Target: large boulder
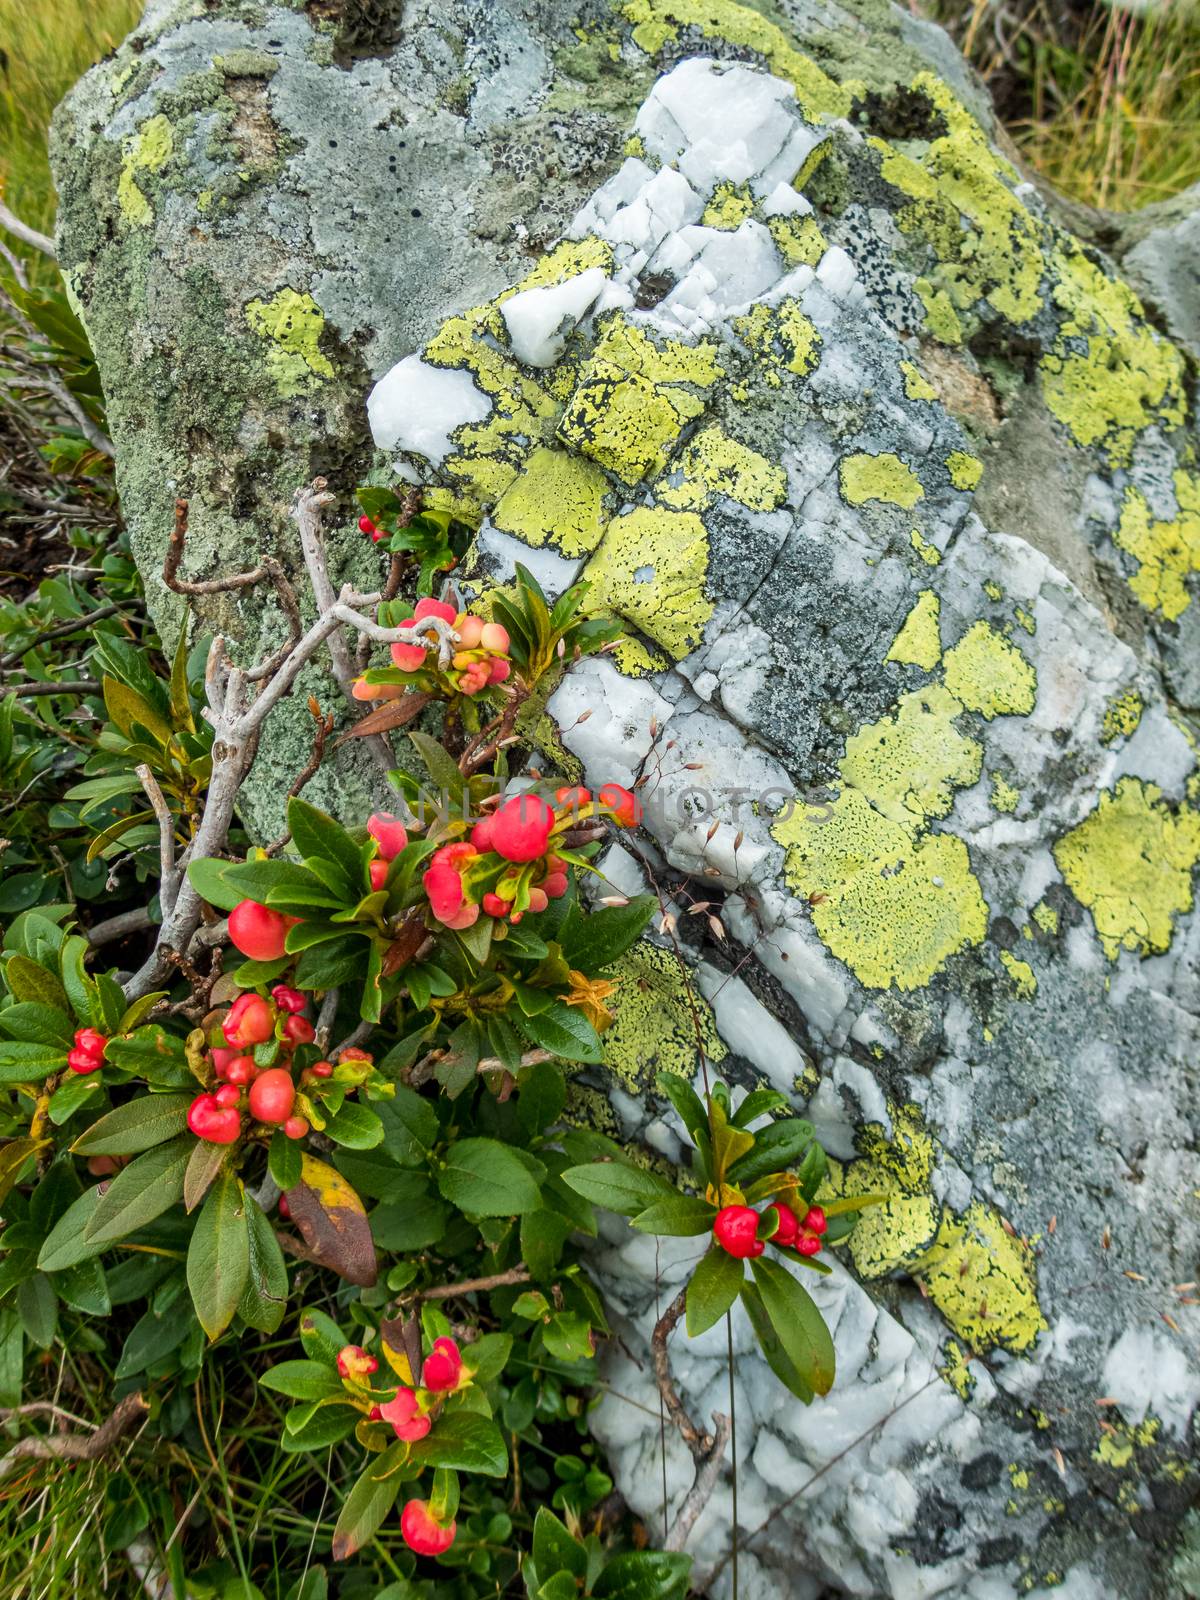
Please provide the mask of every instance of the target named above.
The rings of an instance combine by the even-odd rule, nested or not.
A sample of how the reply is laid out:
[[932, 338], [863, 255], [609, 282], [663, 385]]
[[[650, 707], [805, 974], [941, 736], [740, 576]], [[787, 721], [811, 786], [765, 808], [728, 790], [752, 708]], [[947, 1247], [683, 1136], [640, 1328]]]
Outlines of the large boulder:
[[[1104, 236], [1122, 246], [1154, 311], [997, 149], [986, 102], [942, 34], [888, 7], [633, 0], [621, 6], [410, 6], [213, 4], [152, 5], [135, 39], [73, 92], [56, 124], [63, 266], [97, 347], [136, 548], [165, 627], [172, 615], [154, 581], [173, 494], [192, 496], [196, 567], [211, 571], [289, 544], [285, 500], [318, 467], [345, 493], [373, 465], [480, 520], [475, 575], [503, 582], [519, 559], [556, 591], [582, 573], [632, 631], [616, 658], [584, 663], [554, 692], [543, 734], [562, 762], [598, 782], [646, 777], [646, 846], [606, 857], [608, 878], [631, 890], [650, 876], [677, 905], [678, 925], [631, 956], [606, 1074], [580, 1086], [578, 1101], [620, 1136], [674, 1160], [682, 1143], [653, 1086], [662, 1066], [783, 1088], [820, 1128], [838, 1193], [884, 1192], [817, 1295], [835, 1331], [840, 1373], [831, 1396], [807, 1409], [783, 1394], [734, 1318], [743, 1596], [1012, 1596], [1056, 1586], [1076, 1600], [1199, 1593], [1194, 1529], [1198, 1203], [1196, 1065], [1200, 1035], [1200, 921], [1192, 908], [1200, 829], [1195, 713], [1200, 707], [1200, 492], [1188, 344], [1197, 323], [1186, 211]], [[629, 1501], [661, 1524], [663, 1475], [647, 1334], [697, 1252], [633, 1237], [619, 1225], [593, 1254], [620, 1328], [596, 1425]], [[683, 1393], [697, 1416], [728, 1407], [724, 1331], [672, 1346]], [[732, 1508], [726, 1480], [695, 1529], [699, 1572], [720, 1566]], [[298, 725], [273, 736], [254, 814], [270, 824], [272, 778], [297, 762]], [[218, 621], [252, 644], [277, 622], [249, 603]], [[700, 1037], [669, 945], [678, 939], [696, 971]], [[372, 563], [347, 522], [334, 556], [364, 578]], [[678, 1503], [691, 1462], [667, 1439], [667, 1497]]]

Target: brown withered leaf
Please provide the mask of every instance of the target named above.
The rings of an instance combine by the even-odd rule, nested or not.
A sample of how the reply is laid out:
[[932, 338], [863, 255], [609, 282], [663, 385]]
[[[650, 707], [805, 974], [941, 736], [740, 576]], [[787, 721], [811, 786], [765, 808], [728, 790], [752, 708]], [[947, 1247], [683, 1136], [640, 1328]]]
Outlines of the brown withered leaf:
[[400, 699], [388, 701], [356, 722], [349, 730], [340, 737], [335, 748], [351, 739], [384, 733], [405, 726], [417, 716], [434, 698], [433, 694], [425, 692], [410, 692]]
[[382, 964], [382, 977], [389, 977], [399, 971], [415, 958], [428, 936], [423, 917], [419, 914], [406, 920], [385, 953]]
[[314, 1259], [357, 1286], [372, 1287], [377, 1277], [376, 1256], [362, 1200], [337, 1171], [307, 1154], [303, 1154], [301, 1181], [286, 1193], [291, 1217]]
[[403, 1384], [414, 1387], [421, 1371], [422, 1359], [421, 1328], [418, 1319], [410, 1316], [406, 1318], [386, 1319], [380, 1323], [381, 1344], [384, 1356]]

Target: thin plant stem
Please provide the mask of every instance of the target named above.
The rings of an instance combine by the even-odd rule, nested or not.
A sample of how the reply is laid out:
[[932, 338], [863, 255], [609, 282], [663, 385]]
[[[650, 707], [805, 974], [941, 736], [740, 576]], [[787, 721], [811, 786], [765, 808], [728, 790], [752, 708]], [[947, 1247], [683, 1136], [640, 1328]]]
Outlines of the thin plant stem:
[[738, 1600], [739, 1587], [738, 1572], [739, 1534], [737, 1445], [735, 1384], [733, 1354], [732, 1313], [727, 1311], [726, 1316], [730, 1419], [730, 1450], [732, 1485], [732, 1527], [731, 1534], [732, 1600]]

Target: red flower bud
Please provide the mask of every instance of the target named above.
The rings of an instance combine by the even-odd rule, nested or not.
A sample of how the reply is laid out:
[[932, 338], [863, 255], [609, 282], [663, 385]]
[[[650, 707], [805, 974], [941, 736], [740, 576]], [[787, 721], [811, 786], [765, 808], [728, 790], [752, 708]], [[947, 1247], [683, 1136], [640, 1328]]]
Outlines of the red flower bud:
[[492, 836], [494, 819], [493, 815], [487, 815], [474, 824], [470, 837], [471, 844], [477, 851], [483, 853], [493, 849]]
[[720, 1210], [714, 1222], [713, 1233], [718, 1244], [729, 1254], [740, 1259], [756, 1257], [763, 1253], [764, 1243], [756, 1237], [760, 1217], [754, 1209], [743, 1205], [729, 1205]]
[[372, 1054], [359, 1047], [350, 1046], [340, 1051], [339, 1060], [344, 1061], [357, 1060], [372, 1063], [374, 1058]]
[[98, 1178], [110, 1176], [119, 1170], [118, 1163], [114, 1157], [106, 1155], [90, 1157], [86, 1163], [89, 1174]]
[[361, 532], [368, 535], [373, 535], [376, 531], [376, 525], [370, 517], [364, 514], [358, 520], [358, 527]]
[[287, 933], [300, 919], [276, 912], [250, 899], [241, 902], [230, 912], [228, 922], [230, 939], [237, 949], [249, 959], [266, 962], [277, 960], [285, 954], [285, 941]]
[[189, 1129], [200, 1139], [206, 1142], [218, 1144], [231, 1144], [239, 1137], [241, 1130], [241, 1116], [236, 1108], [219, 1106], [213, 1095], [205, 1093], [195, 1097], [189, 1109], [187, 1119]]
[[444, 1527], [435, 1521], [427, 1501], [414, 1499], [406, 1502], [401, 1517], [401, 1532], [406, 1543], [417, 1555], [436, 1556], [442, 1554], [453, 1544], [456, 1534], [456, 1522], [452, 1521]]
[[367, 832], [377, 842], [380, 859], [390, 862], [407, 847], [408, 839], [407, 830], [401, 821], [392, 814], [380, 812], [370, 815], [367, 824]]
[[278, 1212], [281, 1218], [288, 1220], [291, 1215], [290, 1206], [285, 1195], [280, 1195], [278, 1202]]
[[334, 1069], [332, 1064], [326, 1060], [322, 1060], [315, 1063], [307, 1070], [311, 1073], [313, 1077], [320, 1079], [328, 1079], [332, 1074]]
[[312, 1043], [315, 1038], [315, 1028], [307, 1018], [291, 1015], [285, 1019], [283, 1027], [283, 1041], [285, 1048], [293, 1048], [299, 1045]]
[[293, 1140], [303, 1139], [309, 1132], [309, 1122], [303, 1117], [296, 1114], [287, 1118], [283, 1125], [283, 1131], [286, 1137]]
[[640, 821], [642, 814], [642, 807], [636, 796], [629, 790], [618, 784], [608, 784], [599, 789], [599, 802], [611, 812], [613, 821], [622, 827], [634, 827]]
[[236, 1085], [227, 1083], [221, 1085], [214, 1093], [213, 1098], [219, 1107], [226, 1108], [238, 1105], [241, 1097], [241, 1089]]
[[553, 811], [539, 796], [523, 792], [508, 799], [495, 813], [491, 832], [492, 848], [506, 860], [517, 862], [531, 861], [543, 855], [555, 820]]
[[767, 1207], [764, 1216], [773, 1211], [777, 1214], [779, 1221], [771, 1242], [785, 1247], [794, 1245], [800, 1224], [795, 1212], [789, 1205], [780, 1200]]
[[336, 1360], [338, 1373], [343, 1379], [360, 1380], [378, 1371], [379, 1363], [377, 1358], [367, 1352], [360, 1345], [346, 1345], [338, 1353]]
[[[390, 647], [391, 658], [395, 666], [406, 672], [418, 671], [424, 663], [426, 651], [423, 645], [395, 642]], [[410, 627], [415, 625], [415, 619], [409, 618], [401, 626]]]
[[381, 1418], [391, 1424], [398, 1438], [411, 1442], [424, 1438], [430, 1431], [431, 1424], [429, 1416], [420, 1413], [418, 1398], [411, 1388], [401, 1387], [391, 1401], [379, 1407]]
[[549, 902], [548, 896], [543, 887], [534, 886], [529, 889], [529, 903], [528, 910], [533, 913], [539, 913], [547, 909]]
[[422, 1387], [439, 1392], [451, 1390], [458, 1386], [462, 1369], [462, 1361], [456, 1341], [447, 1337], [442, 1337], [435, 1340], [430, 1354], [426, 1357], [422, 1371]]
[[76, 1048], [85, 1053], [93, 1055], [98, 1059], [102, 1058], [109, 1039], [95, 1028], [87, 1027], [75, 1032], [74, 1041]]
[[814, 1256], [823, 1248], [820, 1236], [815, 1232], [805, 1229], [798, 1236], [795, 1243], [795, 1247], [802, 1256]]
[[587, 788], [580, 786], [566, 786], [558, 789], [555, 794], [555, 806], [577, 809], [589, 804], [592, 799], [592, 794]]
[[545, 895], [551, 900], [559, 898], [566, 894], [569, 885], [567, 876], [565, 872], [551, 872], [543, 881], [541, 887]]
[[67, 1055], [67, 1062], [69, 1069], [80, 1075], [87, 1075], [100, 1069], [103, 1064], [102, 1059], [88, 1051], [73, 1048]]
[[494, 918], [506, 918], [511, 908], [512, 902], [504, 900], [494, 893], [489, 892], [484, 894], [481, 902], [483, 911]]
[[237, 1055], [229, 1062], [223, 1073], [217, 1073], [230, 1085], [245, 1086], [251, 1084], [258, 1075], [258, 1068], [251, 1055]]
[[250, 1086], [249, 1095], [250, 1114], [256, 1121], [274, 1125], [284, 1124], [290, 1119], [296, 1091], [294, 1082], [289, 1072], [283, 1068], [272, 1068], [261, 1073]]
[[819, 1235], [823, 1235], [827, 1228], [827, 1219], [822, 1208], [814, 1205], [810, 1207], [803, 1221], [803, 1226]]
[[453, 624], [456, 620], [458, 613], [455, 607], [447, 602], [435, 599], [431, 597], [426, 597], [417, 601], [414, 610], [415, 619], [419, 621], [431, 617], [436, 617], [449, 624]]
[[465, 898], [460, 874], [449, 863], [437, 863], [423, 873], [423, 883], [430, 902], [432, 914], [438, 921], [447, 922], [461, 910]]
[[305, 1009], [307, 1002], [307, 997], [301, 992], [293, 988], [280, 984], [274, 986], [271, 990], [271, 995], [279, 1010], [289, 1014], [301, 1014]]
[[222, 1025], [222, 1030], [228, 1043], [244, 1050], [273, 1038], [275, 1026], [275, 1015], [273, 1009], [263, 997], [253, 992], [247, 992], [240, 995], [231, 1008]]

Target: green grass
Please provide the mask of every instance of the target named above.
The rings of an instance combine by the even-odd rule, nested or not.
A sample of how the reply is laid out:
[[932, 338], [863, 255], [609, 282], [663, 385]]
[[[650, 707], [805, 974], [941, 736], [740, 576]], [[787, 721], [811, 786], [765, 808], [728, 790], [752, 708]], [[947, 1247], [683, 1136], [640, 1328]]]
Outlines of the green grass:
[[59, 100], [86, 69], [114, 48], [135, 24], [142, 9], [141, 0], [0, 0], [0, 188], [7, 204], [29, 224], [51, 233], [56, 205], [45, 144], [51, 113]]

